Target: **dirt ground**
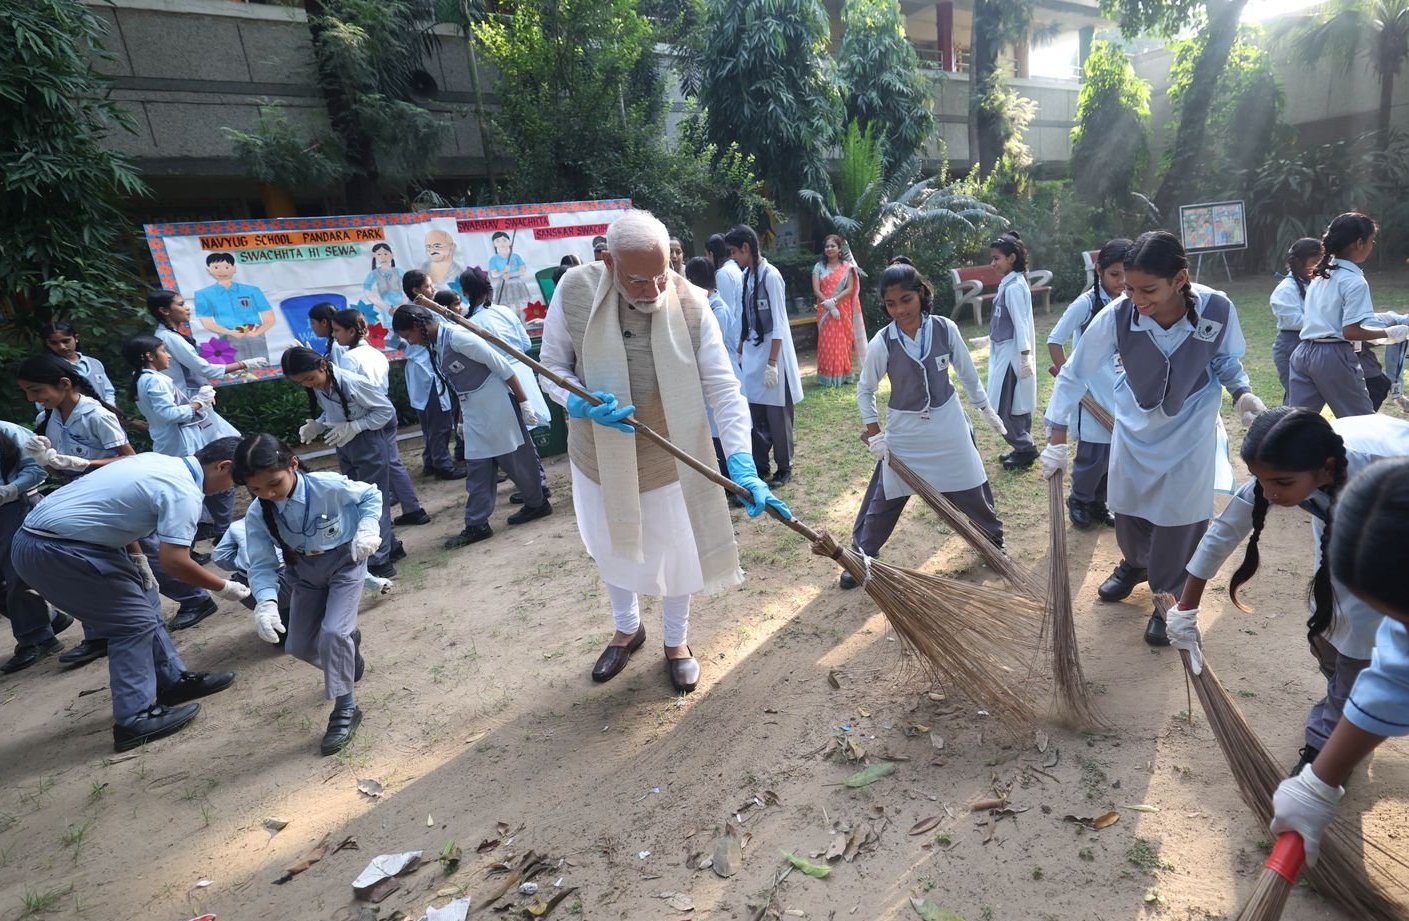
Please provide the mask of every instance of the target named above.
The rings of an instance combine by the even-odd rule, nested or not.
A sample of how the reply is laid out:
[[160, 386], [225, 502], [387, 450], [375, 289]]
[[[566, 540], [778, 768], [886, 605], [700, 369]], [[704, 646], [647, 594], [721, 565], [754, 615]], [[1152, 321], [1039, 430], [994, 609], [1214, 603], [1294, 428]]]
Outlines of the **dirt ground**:
[[[1070, 565], [1085, 671], [1113, 728], [1100, 736], [1055, 728], [1014, 736], [984, 716], [962, 688], [925, 686], [866, 594], [838, 590], [836, 568], [779, 525], [735, 517], [748, 582], [733, 592], [696, 601], [691, 639], [704, 673], [698, 693], [674, 696], [659, 654], [659, 601], [644, 604], [649, 642], [616, 681], [594, 686], [588, 671], [611, 630], [604, 589], [575, 532], [565, 458], [549, 461], [555, 515], [517, 529], [503, 526], [507, 503], [494, 516], [495, 539], [457, 552], [441, 551], [439, 542], [460, 527], [461, 484], [416, 481], [434, 524], [401, 530], [410, 555], [393, 596], [366, 601], [361, 615], [368, 671], [357, 692], [367, 717], [353, 747], [338, 758], [317, 756], [328, 708], [317, 672], [256, 639], [247, 611], [234, 605], [175, 639], [193, 669], [237, 669], [235, 686], [208, 700], [191, 728], [130, 755], [113, 756], [106, 672], [101, 664], [64, 672], [52, 660], [0, 683], [0, 916], [178, 921], [208, 912], [226, 919], [418, 919], [463, 890], [478, 909], [503, 883], [488, 868], [540, 855], [539, 898], [573, 888], [547, 917], [600, 919], [753, 918], [770, 900], [784, 918], [914, 918], [909, 898], [921, 895], [961, 919], [1210, 919], [1230, 916], [1251, 890], [1270, 839], [1244, 806], [1198, 706], [1191, 727], [1178, 657], [1140, 640], [1151, 599], [1142, 587], [1124, 604], [1100, 604], [1094, 592], [1119, 557], [1112, 531], [1070, 533]], [[1264, 569], [1246, 592], [1257, 613], [1242, 615], [1225, 602], [1228, 568], [1213, 585], [1204, 614], [1205, 650], [1257, 732], [1282, 762], [1294, 763], [1305, 712], [1322, 692], [1300, 625], [1312, 551], [1305, 514], [1279, 510], [1263, 541]], [[800, 409], [798, 476], [782, 493], [802, 518], [845, 534], [869, 473], [850, 396], [812, 392]], [[1389, 743], [1355, 779], [1344, 809], [1363, 814], [1364, 833], [1394, 846], [1405, 828], [1409, 765], [1404, 746]], [[1037, 565], [1046, 551], [1046, 498], [1039, 474], [996, 471], [997, 441], [981, 434], [1016, 558]], [[993, 582], [974, 554], [913, 502], [885, 556], [898, 564]], [[420, 849], [426, 862], [370, 914], [350, 884], [374, 855]], [[860, 790], [840, 783], [860, 767], [823, 752], [839, 736], [855, 740], [870, 762], [894, 761], [895, 774]], [[698, 866], [728, 819], [742, 823], [742, 863], [730, 879]], [[854, 838], [860, 853], [832, 863], [828, 879], [782, 874], [782, 850], [811, 858]], [[1298, 921], [1349, 919], [1301, 885], [1284, 917]], [[280, 885], [282, 870], [323, 839], [355, 842]], [[1012, 815], [971, 814], [968, 805], [997, 791], [1008, 797]], [[515, 918], [534, 901], [513, 889], [493, 907]], [[1064, 820], [1114, 811], [1120, 820], [1098, 832]], [[451, 874], [435, 858], [452, 841], [464, 854]], [[385, 788], [377, 799], [358, 792], [364, 778]]]

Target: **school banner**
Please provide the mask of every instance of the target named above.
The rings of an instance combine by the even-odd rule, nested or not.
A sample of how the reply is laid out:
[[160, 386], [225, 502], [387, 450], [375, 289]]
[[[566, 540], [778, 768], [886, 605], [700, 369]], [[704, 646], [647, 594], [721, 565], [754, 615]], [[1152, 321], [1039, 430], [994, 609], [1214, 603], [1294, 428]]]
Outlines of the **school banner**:
[[324, 342], [313, 335], [307, 311], [318, 303], [359, 310], [369, 324], [369, 343], [395, 356], [385, 345], [394, 309], [407, 301], [402, 289], [402, 274], [411, 268], [427, 272], [437, 288], [460, 292], [459, 275], [467, 266], [486, 270], [495, 288], [494, 301], [515, 308], [533, 333], [541, 328], [551, 286], [549, 277], [564, 255], [574, 254], [586, 263], [593, 259], [593, 239], [605, 234], [607, 226], [631, 206], [629, 199], [444, 209], [413, 213], [145, 225], [144, 229], [162, 286], [182, 293], [191, 311], [190, 331], [207, 360], [220, 364], [255, 357], [268, 357], [272, 368], [258, 376], [278, 376], [279, 358], [287, 348], [300, 344], [322, 350]]

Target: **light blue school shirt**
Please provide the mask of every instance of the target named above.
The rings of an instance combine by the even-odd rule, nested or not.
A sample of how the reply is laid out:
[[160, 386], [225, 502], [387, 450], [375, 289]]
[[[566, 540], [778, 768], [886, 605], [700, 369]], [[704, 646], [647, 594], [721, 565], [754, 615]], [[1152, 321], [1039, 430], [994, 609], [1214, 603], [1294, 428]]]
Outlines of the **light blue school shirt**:
[[228, 289], [217, 283], [198, 290], [195, 294], [195, 316], [199, 318], [209, 318], [222, 327], [233, 330], [240, 326], [259, 325], [261, 321], [261, 313], [272, 312], [272, 308], [261, 289], [252, 285], [233, 282]]
[[143, 453], [99, 467], [50, 494], [29, 513], [23, 525], [27, 530], [62, 539], [119, 549], [155, 533], [161, 543], [188, 547], [193, 543], [204, 502], [202, 467], [193, 456], [175, 457], [157, 453]]
[[18, 461], [13, 469], [0, 470], [0, 483], [18, 486], [21, 494], [27, 493], [42, 484], [46, 478], [46, 471], [24, 452], [23, 447], [35, 434], [31, 431], [19, 425], [6, 421], [0, 420], [0, 436], [11, 440], [18, 448]]
[[[494, 334], [507, 343], [524, 352], [528, 351], [533, 343], [524, 325], [507, 306], [491, 304], [476, 309], [467, 317], [471, 322], [483, 329]], [[516, 361], [506, 353], [496, 347], [496, 351], [512, 362]]]
[[[334, 472], [299, 473], [288, 499], [273, 501], [275, 522], [283, 541], [300, 554], [315, 554], [332, 550], [350, 542], [359, 530], [376, 533], [379, 529], [382, 507], [382, 494], [377, 486], [353, 480]], [[252, 502], [244, 518], [250, 587], [257, 601], [278, 600], [278, 570], [282, 564], [278, 543], [267, 529], [261, 505], [264, 499]]]
[[119, 455], [117, 449], [128, 443], [128, 438], [117, 417], [91, 397], [81, 395], [66, 421], [57, 410], [50, 414], [48, 425], [43, 433], [58, 453], [93, 460], [110, 458]]
[[213, 408], [195, 409], [187, 395], [164, 375], [147, 368], [138, 377], [136, 402], [139, 409], [148, 422], [153, 449], [160, 453], [179, 457], [191, 454], [213, 441], [224, 437], [239, 436], [240, 432], [223, 419]]
[[1304, 297], [1300, 290], [1296, 279], [1289, 274], [1277, 284], [1270, 297], [1270, 304], [1279, 331], [1300, 331], [1303, 325]]
[[1359, 265], [1333, 258], [1331, 263], [1332, 269], [1328, 278], [1314, 277], [1306, 292], [1300, 338], [1304, 341], [1323, 339], [1344, 341], [1343, 330], [1345, 326], [1374, 320], [1374, 312], [1369, 286]]
[[1409, 735], [1409, 631], [1403, 623], [1386, 617], [1379, 628], [1370, 666], [1361, 672], [1352, 689], [1343, 711], [1344, 718], [1360, 729], [1377, 736], [1394, 737]]
[[[1049, 334], [1046, 342], [1051, 345], [1071, 346], [1067, 350], [1068, 358], [1074, 352], [1084, 334], [1082, 327], [1090, 317], [1094, 323], [1093, 308], [1097, 314], [1105, 305], [1096, 300], [1104, 293], [1097, 287], [1086, 291], [1069, 305]], [[1102, 366], [1085, 382], [1090, 395], [1113, 416], [1114, 396], [1117, 374], [1117, 364], [1113, 361]], [[1112, 433], [1087, 413], [1078, 408], [1073, 414], [1068, 423], [1078, 441], [1096, 444], [1110, 444]]]
[[367, 419], [368, 424], [364, 430], [370, 431], [383, 428], [395, 418], [395, 410], [386, 392], [368, 378], [356, 372], [338, 367], [333, 373], [334, 386], [346, 396], [351, 416], [344, 413], [342, 402], [334, 392], [317, 389], [313, 390], [323, 410], [320, 420], [328, 426], [348, 421]]
[[442, 412], [450, 412], [452, 404], [449, 389], [437, 380], [431, 361], [429, 349], [423, 345], [412, 345], [408, 343], [404, 347], [406, 359], [404, 369], [408, 400], [412, 407], [419, 411], [425, 411], [432, 394], [437, 396]]
[[210, 383], [210, 379], [224, 378], [226, 374], [224, 366], [215, 364], [207, 360], [182, 335], [166, 326], [159, 323], [153, 334], [164, 343], [173, 361], [163, 373], [176, 384], [189, 392], [193, 392]]

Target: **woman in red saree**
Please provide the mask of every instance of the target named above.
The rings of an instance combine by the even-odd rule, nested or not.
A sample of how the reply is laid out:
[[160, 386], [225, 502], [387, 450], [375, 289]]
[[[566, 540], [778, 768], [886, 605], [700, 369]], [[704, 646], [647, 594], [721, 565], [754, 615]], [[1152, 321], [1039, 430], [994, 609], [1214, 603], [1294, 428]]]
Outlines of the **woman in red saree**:
[[823, 386], [840, 386], [854, 382], [858, 371], [853, 362], [855, 354], [855, 319], [860, 309], [858, 293], [859, 285], [855, 267], [843, 257], [844, 242], [839, 235], [833, 234], [825, 238], [822, 258], [813, 268], [813, 287], [818, 309], [818, 342], [817, 379]]

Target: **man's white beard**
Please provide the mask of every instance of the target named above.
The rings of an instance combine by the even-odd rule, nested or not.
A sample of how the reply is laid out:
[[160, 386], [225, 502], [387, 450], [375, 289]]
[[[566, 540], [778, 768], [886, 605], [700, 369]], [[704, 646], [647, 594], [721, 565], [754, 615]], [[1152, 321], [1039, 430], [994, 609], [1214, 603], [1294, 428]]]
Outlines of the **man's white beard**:
[[613, 285], [619, 296], [630, 305], [642, 313], [654, 313], [664, 308], [667, 296], [663, 290], [657, 297], [649, 299], [641, 299], [632, 297], [620, 282], [613, 276]]

